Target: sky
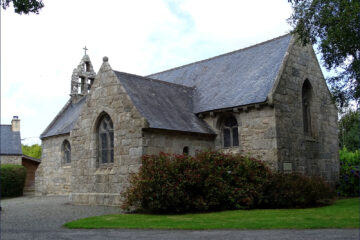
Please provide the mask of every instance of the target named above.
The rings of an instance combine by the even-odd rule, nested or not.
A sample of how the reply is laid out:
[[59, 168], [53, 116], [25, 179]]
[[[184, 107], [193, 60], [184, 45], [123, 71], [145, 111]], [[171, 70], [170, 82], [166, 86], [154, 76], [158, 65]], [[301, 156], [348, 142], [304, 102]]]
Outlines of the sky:
[[13, 8], [5, 10], [1, 9], [1, 124], [10, 124], [13, 116], [17, 115], [21, 121], [21, 131], [22, 143], [29, 145], [42, 142], [38, 138], [69, 99], [71, 75], [74, 68], [76, 68], [84, 54], [83, 48], [86, 46], [95, 71], [99, 70], [103, 56], [108, 56], [111, 67], [116, 70], [141, 75], [146, 75], [239, 49], [265, 41], [288, 33], [292, 29], [286, 20], [290, 17], [292, 10], [287, 0], [153, 0], [43, 0], [45, 6], [39, 14], [21, 15], [15, 14]]

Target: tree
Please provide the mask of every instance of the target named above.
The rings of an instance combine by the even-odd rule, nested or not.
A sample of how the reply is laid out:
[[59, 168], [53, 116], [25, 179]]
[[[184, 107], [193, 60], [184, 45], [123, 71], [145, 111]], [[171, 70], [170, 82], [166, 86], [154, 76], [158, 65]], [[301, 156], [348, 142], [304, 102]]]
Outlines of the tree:
[[22, 145], [22, 150], [23, 154], [28, 156], [40, 159], [41, 158], [42, 150], [41, 146], [37, 144], [34, 144], [30, 146], [26, 145]]
[[12, 2], [15, 12], [21, 15], [22, 13], [26, 14], [33, 13], [39, 14], [39, 10], [44, 7], [42, 0], [1, 0], [1, 5], [4, 10], [8, 8], [9, 7], [11, 2]]
[[312, 44], [317, 44], [317, 49], [321, 54], [323, 63], [327, 70], [334, 70], [334, 76], [327, 79], [332, 92], [339, 107], [347, 106], [350, 100], [360, 101], [360, 0], [287, 0], [292, 4], [293, 12], [288, 21], [294, 28], [292, 33], [297, 35], [300, 42], [305, 45], [309, 43]]
[[345, 147], [350, 151], [354, 151], [358, 149], [359, 145], [359, 113], [357, 112], [350, 111], [342, 117], [339, 121], [339, 140], [340, 146], [341, 148]]

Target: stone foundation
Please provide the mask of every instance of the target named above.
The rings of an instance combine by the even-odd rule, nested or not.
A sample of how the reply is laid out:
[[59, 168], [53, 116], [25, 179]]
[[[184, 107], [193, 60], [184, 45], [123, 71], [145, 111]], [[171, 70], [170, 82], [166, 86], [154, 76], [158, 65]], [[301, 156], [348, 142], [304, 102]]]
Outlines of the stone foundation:
[[122, 198], [120, 194], [112, 193], [71, 193], [69, 196], [70, 201], [79, 205], [98, 205], [113, 206], [117, 206], [121, 205], [122, 201]]

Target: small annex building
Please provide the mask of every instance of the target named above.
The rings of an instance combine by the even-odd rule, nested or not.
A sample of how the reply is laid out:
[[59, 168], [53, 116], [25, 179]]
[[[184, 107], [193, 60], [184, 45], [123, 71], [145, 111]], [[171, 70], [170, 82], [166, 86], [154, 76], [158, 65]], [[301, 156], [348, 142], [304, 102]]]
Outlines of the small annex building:
[[292, 35], [288, 34], [277, 38], [243, 49], [150, 75], [146, 77], [113, 70], [106, 56], [98, 73], [94, 72], [89, 56], [85, 55], [72, 75], [70, 99], [59, 113], [41, 135], [43, 151], [42, 162], [36, 174], [36, 190], [38, 194], [69, 194], [73, 202], [79, 204], [119, 205], [121, 201], [121, 193], [127, 185], [129, 173], [137, 171], [141, 165], [141, 156], [145, 154], [155, 154], [163, 152], [194, 155], [197, 151], [212, 150], [221, 150], [225, 152], [250, 154], [266, 162], [274, 171], [287, 172], [298, 172], [311, 176], [320, 176], [333, 185], [338, 177], [339, 171], [337, 125], [337, 110], [332, 100], [312, 46], [299, 46]]
[[14, 116], [11, 122], [11, 125], [0, 125], [0, 160], [1, 164], [12, 164], [23, 165], [26, 169], [26, 177], [24, 189], [24, 193], [29, 194], [33, 194], [35, 190], [35, 173], [41, 161], [40, 159], [35, 158], [25, 155], [23, 155], [22, 150], [21, 143], [20, 124], [20, 120], [18, 116]]

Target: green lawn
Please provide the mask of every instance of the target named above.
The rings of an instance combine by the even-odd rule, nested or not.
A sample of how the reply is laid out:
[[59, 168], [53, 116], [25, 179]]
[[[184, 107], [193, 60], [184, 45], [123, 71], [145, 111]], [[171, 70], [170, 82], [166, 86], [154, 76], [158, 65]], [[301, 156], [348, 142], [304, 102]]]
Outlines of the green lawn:
[[359, 228], [359, 198], [337, 200], [333, 205], [319, 208], [295, 209], [284, 209], [280, 210], [276, 209], [256, 210], [238, 210], [197, 214], [165, 215], [137, 214], [122, 214], [93, 217], [82, 219], [67, 223], [63, 226], [70, 228], [117, 228], [134, 229], [138, 228], [143, 229], [186, 229], [190, 230], [217, 229], [303, 229], [326, 228]]

